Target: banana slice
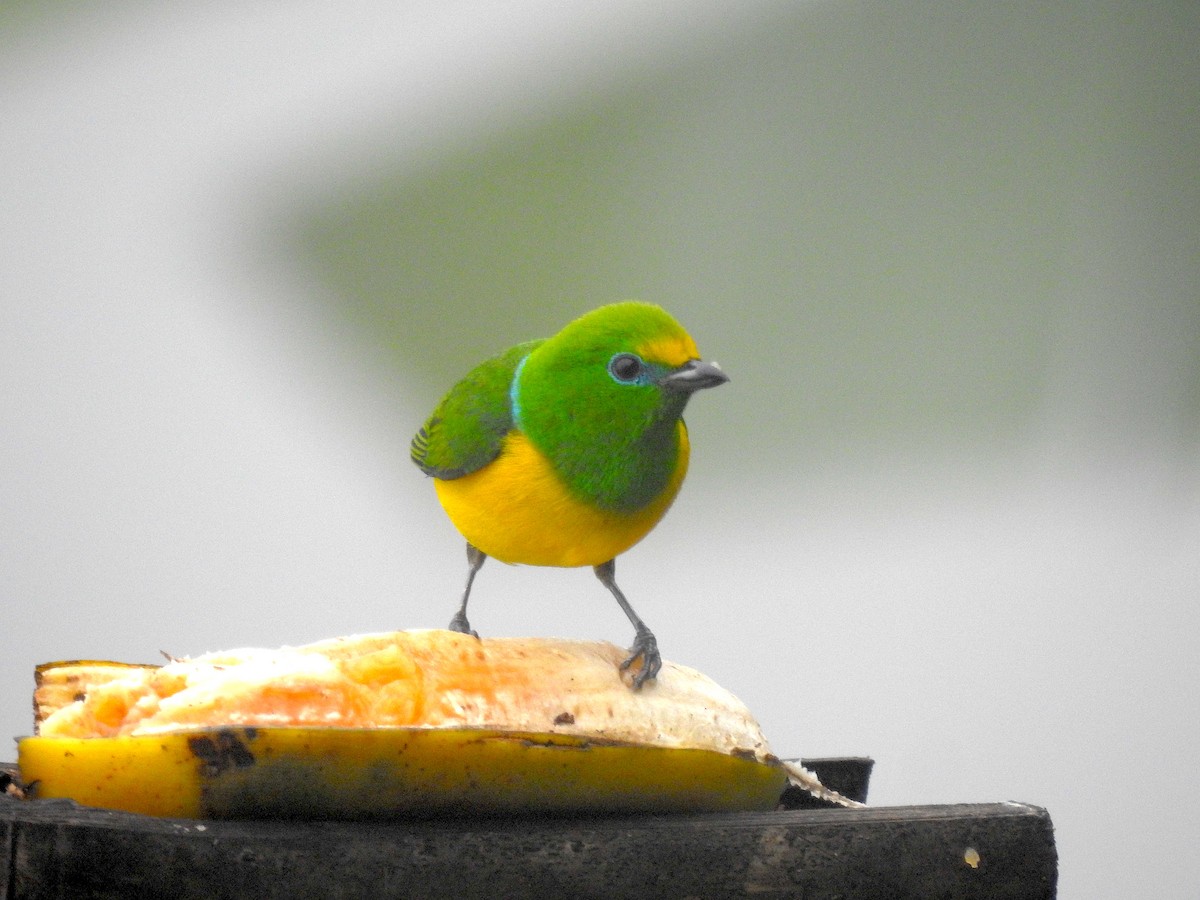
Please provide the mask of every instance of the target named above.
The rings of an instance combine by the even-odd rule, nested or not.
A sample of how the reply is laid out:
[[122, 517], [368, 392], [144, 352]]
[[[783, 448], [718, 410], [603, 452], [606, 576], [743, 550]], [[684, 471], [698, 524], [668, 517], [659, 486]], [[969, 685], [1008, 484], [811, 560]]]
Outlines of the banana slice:
[[68, 797], [88, 805], [166, 816], [371, 818], [476, 813], [533, 814], [551, 812], [687, 812], [773, 809], [789, 780], [825, 800], [843, 801], [807, 771], [776, 759], [750, 712], [737, 698], [694, 669], [666, 662], [656, 681], [634, 693], [617, 670], [626, 652], [612, 644], [548, 639], [479, 639], [446, 631], [405, 631], [334, 639], [296, 648], [237, 650], [147, 666], [85, 661], [40, 665], [34, 703], [37, 735], [18, 741], [21, 776], [42, 797]]

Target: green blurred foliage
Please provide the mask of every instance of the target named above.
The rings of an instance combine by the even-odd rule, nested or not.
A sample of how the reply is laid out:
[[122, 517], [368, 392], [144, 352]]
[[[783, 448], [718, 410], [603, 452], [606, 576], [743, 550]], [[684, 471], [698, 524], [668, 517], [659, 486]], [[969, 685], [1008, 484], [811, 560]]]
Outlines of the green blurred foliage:
[[1098, 176], [1109, 145], [1137, 144], [1143, 108], [1105, 105], [1131, 56], [1119, 43], [1122, 27], [1078, 6], [923, 4], [867, 4], [796, 5], [769, 28], [734, 36], [685, 63], [648, 74], [579, 107], [537, 115], [415, 171], [405, 165], [324, 207], [305, 209], [295, 225], [296, 247], [342, 302], [341, 310], [434, 397], [475, 361], [513, 342], [550, 333], [577, 313], [613, 299], [640, 298], [665, 305], [731, 373], [738, 400], [720, 412], [729, 448], [752, 436], [758, 454], [794, 459], [800, 447], [819, 454], [904, 441], [924, 446], [1003, 442], [1027, 427], [1045, 391], [1053, 330], [1063, 325], [1064, 276], [1079, 225], [1072, 206]]

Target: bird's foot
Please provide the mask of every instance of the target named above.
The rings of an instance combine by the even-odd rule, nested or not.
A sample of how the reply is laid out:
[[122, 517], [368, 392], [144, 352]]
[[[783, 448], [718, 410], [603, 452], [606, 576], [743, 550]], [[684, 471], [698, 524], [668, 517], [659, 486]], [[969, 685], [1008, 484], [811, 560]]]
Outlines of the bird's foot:
[[479, 634], [471, 628], [469, 622], [464, 612], [459, 611], [452, 619], [448, 626], [448, 630], [471, 636], [479, 640]]
[[662, 662], [655, 637], [648, 629], [642, 628], [636, 633], [634, 642], [630, 649], [630, 655], [621, 663], [619, 668], [621, 672], [628, 671], [640, 658], [641, 662], [640, 669], [632, 676], [632, 690], [640, 690], [647, 681], [654, 680], [661, 668]]

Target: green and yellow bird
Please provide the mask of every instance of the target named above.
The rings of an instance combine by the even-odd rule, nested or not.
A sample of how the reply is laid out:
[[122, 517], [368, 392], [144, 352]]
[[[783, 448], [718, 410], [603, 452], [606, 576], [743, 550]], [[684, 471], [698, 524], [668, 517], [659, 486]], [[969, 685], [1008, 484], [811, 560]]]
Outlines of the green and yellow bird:
[[473, 635], [466, 613], [473, 580], [488, 555], [508, 563], [564, 567], [591, 566], [635, 627], [635, 639], [621, 671], [642, 660], [632, 684], [636, 690], [655, 677], [662, 663], [654, 635], [638, 617], [615, 582], [615, 558], [645, 536], [670, 507], [685, 477], [689, 458], [688, 433], [681, 416], [691, 393], [729, 380], [717, 364], [701, 360], [694, 341], [670, 314], [655, 305], [627, 302], [600, 307], [570, 323], [554, 337], [516, 345], [474, 368], [444, 397], [412, 441], [412, 461], [433, 479], [441, 505], [467, 542], [468, 574], [459, 609], [448, 627]]

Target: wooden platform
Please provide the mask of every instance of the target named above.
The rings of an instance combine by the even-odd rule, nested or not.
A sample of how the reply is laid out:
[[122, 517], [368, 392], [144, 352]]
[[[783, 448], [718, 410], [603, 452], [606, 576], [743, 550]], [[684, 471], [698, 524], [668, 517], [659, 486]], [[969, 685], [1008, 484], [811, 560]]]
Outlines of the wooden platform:
[[65, 800], [30, 801], [0, 796], [0, 900], [163, 897], [178, 900], [225, 898], [466, 898], [551, 897], [723, 898], [728, 897], [880, 898], [1049, 898], [1055, 896], [1056, 860], [1052, 823], [1045, 809], [1014, 803], [845, 809], [792, 809], [769, 813], [605, 818], [456, 819], [375, 823], [175, 820], [88, 809]]

